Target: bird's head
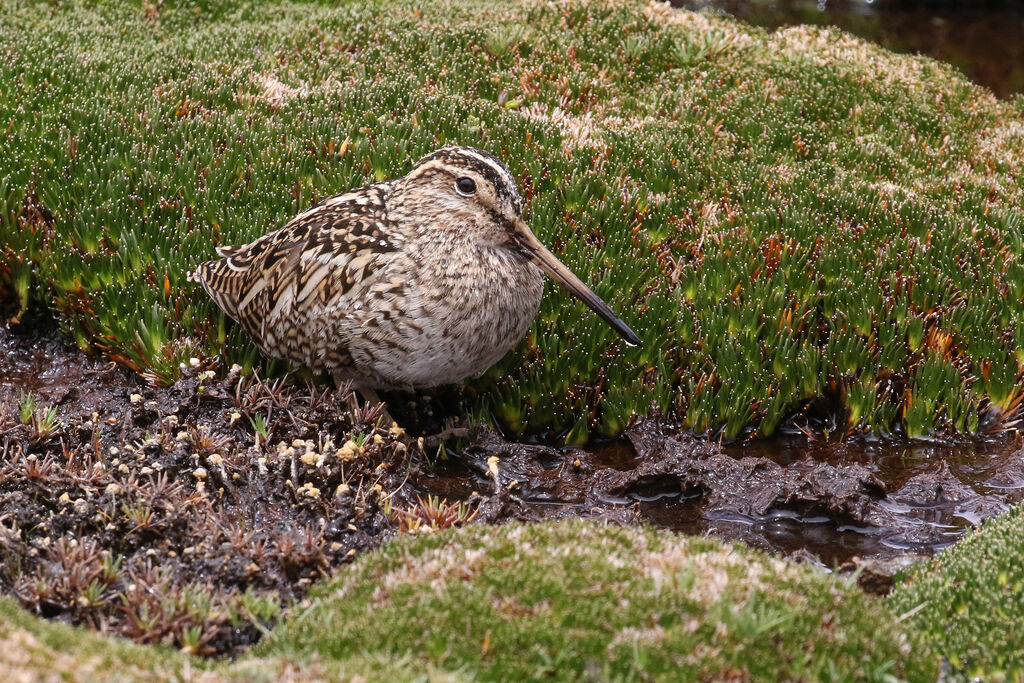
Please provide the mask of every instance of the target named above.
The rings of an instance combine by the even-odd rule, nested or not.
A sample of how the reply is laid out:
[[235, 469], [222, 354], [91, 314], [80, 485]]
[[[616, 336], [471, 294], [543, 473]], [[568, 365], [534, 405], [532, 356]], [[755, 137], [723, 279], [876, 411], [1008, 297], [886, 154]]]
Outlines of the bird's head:
[[508, 249], [531, 260], [552, 278], [563, 285], [607, 322], [631, 345], [640, 345], [640, 339], [613, 311], [541, 243], [522, 218], [522, 201], [515, 179], [505, 164], [490, 153], [470, 147], [453, 146], [440, 149], [420, 159], [409, 173], [399, 181], [399, 188], [404, 197], [407, 210], [418, 211], [441, 229], [471, 230], [470, 237], [476, 244], [497, 249]]

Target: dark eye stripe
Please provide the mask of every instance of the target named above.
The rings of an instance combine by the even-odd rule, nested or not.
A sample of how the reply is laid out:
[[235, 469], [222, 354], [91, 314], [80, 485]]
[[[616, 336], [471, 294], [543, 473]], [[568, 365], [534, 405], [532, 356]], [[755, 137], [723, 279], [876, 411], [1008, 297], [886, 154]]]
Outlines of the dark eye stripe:
[[511, 174], [507, 172], [500, 174], [496, 171], [493, 165], [489, 163], [483, 162], [467, 155], [460, 155], [460, 161], [468, 165], [487, 180], [495, 189], [498, 195], [505, 201], [517, 205], [514, 200], [516, 189], [508, 186], [511, 179]]
[[467, 167], [478, 173], [481, 177], [494, 187], [496, 193], [503, 202], [511, 205], [517, 214], [522, 211], [522, 201], [518, 193], [518, 188], [513, 177], [505, 164], [495, 156], [483, 150], [472, 148], [451, 147], [435, 151], [419, 161], [418, 166], [433, 160], [438, 160], [448, 165]]

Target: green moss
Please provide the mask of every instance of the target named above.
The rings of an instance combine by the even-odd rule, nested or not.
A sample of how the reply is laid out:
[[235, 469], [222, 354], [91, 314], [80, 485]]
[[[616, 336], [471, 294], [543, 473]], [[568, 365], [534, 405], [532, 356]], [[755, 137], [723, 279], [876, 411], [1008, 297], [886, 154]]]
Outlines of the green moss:
[[576, 521], [568, 523], [498, 527], [474, 526], [417, 538], [404, 537], [361, 559], [348, 571], [310, 593], [311, 606], [301, 609], [258, 646], [255, 653], [332, 664], [356, 655], [391, 661], [404, 658], [416, 666], [461, 673], [477, 680], [522, 680], [543, 677], [566, 681], [590, 677], [619, 680], [658, 679], [850, 680], [935, 680], [934, 662], [927, 649], [916, 647], [879, 601], [846, 584], [816, 572], [736, 546], [649, 530], [623, 529]]
[[236, 662], [212, 661], [185, 655], [168, 648], [151, 645], [138, 645], [116, 637], [101, 635], [88, 630], [42, 620], [17, 607], [13, 600], [0, 597], [0, 669], [6, 681], [130, 682], [196, 680], [205, 683], [235, 682], [242, 683], [270, 683], [274, 681], [349, 680], [358, 677], [399, 681], [456, 678], [452, 675], [439, 676], [433, 668], [401, 659], [383, 659], [356, 655], [343, 662], [299, 662], [280, 657], [260, 658], [250, 657]]
[[156, 681], [167, 680], [182, 669], [185, 658], [170, 650], [137, 645], [117, 638], [101, 636], [87, 630], [40, 620], [23, 611], [10, 598], [0, 597], [0, 671], [4, 672], [5, 680], [56, 680], [79, 681], [95, 680], [126, 681]]
[[835, 578], [738, 546], [651, 530], [608, 527], [586, 521], [539, 525], [475, 526], [421, 536], [405, 536], [367, 555], [322, 585], [250, 654], [235, 662], [202, 661], [162, 648], [139, 645], [31, 617], [7, 599], [0, 599], [0, 668], [30, 678], [55, 674], [67, 680], [166, 680], [201, 671], [201, 680], [348, 680], [357, 675], [379, 680], [519, 680], [535, 677], [574, 681], [579, 678], [681, 680], [936, 680], [936, 658], [897, 622], [880, 601]]
[[101, 3], [6, 2], [0, 11], [0, 225], [0, 291], [9, 290], [21, 307], [35, 304], [55, 310], [70, 337], [167, 383], [190, 356], [222, 354], [247, 366], [264, 361], [185, 275], [217, 245], [244, 242], [277, 227], [315, 199], [406, 171], [420, 154], [453, 142], [486, 147], [506, 159], [522, 184], [534, 230], [644, 338], [643, 348], [626, 349], [607, 326], [560, 291], [550, 291], [527, 341], [475, 385], [478, 412], [500, 416], [512, 430], [552, 431], [577, 442], [590, 433], [617, 434], [636, 413], [671, 413], [692, 429], [734, 437], [754, 429], [766, 436], [807, 399], [838, 396], [848, 432], [871, 430], [924, 436], [997, 427], [1020, 406], [1024, 340], [1021, 202], [1024, 197], [1024, 97], [1003, 103], [935, 61], [892, 54], [831, 30], [796, 27], [771, 34], [730, 21], [634, 2], [536, 3], [392, 0], [334, 6], [295, 2], [165, 2], [160, 7], [112, 0]]
[[958, 674], [987, 681], [1024, 681], [1024, 507], [1018, 507], [985, 523], [982, 528], [941, 553], [934, 559], [916, 566], [900, 578], [902, 582], [889, 598], [890, 607], [897, 613], [906, 615], [904, 623], [920, 632], [930, 645], [948, 659]]

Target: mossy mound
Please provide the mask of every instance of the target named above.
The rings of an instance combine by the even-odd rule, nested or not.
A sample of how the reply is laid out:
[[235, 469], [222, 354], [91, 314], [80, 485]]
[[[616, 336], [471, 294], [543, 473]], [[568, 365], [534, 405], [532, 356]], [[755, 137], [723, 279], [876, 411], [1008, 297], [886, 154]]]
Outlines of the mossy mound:
[[1009, 512], [986, 522], [982, 528], [928, 562], [918, 565], [908, 572], [889, 599], [890, 607], [897, 613], [907, 614], [904, 623], [920, 632], [927, 642], [950, 661], [955, 671], [973, 679], [992, 681], [1024, 681], [1024, 506], [1018, 506]]
[[8, 599], [0, 599], [0, 668], [26, 680], [165, 680], [185, 676], [197, 681], [312, 680], [523, 680], [539, 676], [560, 681], [589, 677], [656, 680], [936, 680], [936, 658], [900, 626], [879, 600], [862, 594], [855, 586], [760, 553], [706, 539], [681, 538], [665, 532], [609, 527], [574, 521], [554, 524], [468, 527], [419, 537], [406, 536], [367, 555], [313, 592], [309, 603], [294, 613], [250, 654], [234, 662], [203, 661], [163, 648], [139, 645], [31, 617]]
[[183, 659], [172, 650], [142, 646], [118, 639], [98, 635], [87, 630], [44, 621], [33, 617], [19, 608], [13, 600], [0, 597], [0, 668], [6, 681], [87, 681], [106, 680], [129, 681], [164, 681], [172, 679], [182, 669]]
[[311, 606], [300, 610], [257, 647], [256, 653], [303, 661], [312, 656], [330, 670], [355, 654], [383, 661], [406, 660], [415, 671], [425, 666], [479, 680], [576, 679], [771, 680], [935, 680], [934, 659], [925, 648], [916, 647], [880, 602], [837, 580], [760, 553], [706, 539], [682, 538], [665, 532], [609, 527], [576, 521], [566, 523], [494, 527], [474, 526], [424, 537], [399, 539], [362, 558], [348, 571], [311, 592]]
[[97, 349], [166, 383], [188, 357], [222, 355], [247, 365], [263, 361], [185, 275], [219, 244], [241, 243], [279, 226], [311, 202], [351, 187], [404, 173], [418, 156], [447, 143], [484, 147], [504, 157], [520, 180], [535, 231], [643, 337], [642, 348], [626, 349], [601, 321], [560, 292], [548, 293], [532, 332], [517, 350], [473, 386], [479, 411], [494, 414], [513, 430], [551, 431], [577, 443], [592, 433], [615, 434], [637, 413], [666, 412], [697, 432], [770, 434], [810, 401], [826, 396], [840, 432], [898, 430], [914, 437], [1000, 427], [1020, 408], [1024, 334], [1021, 200], [1024, 196], [1024, 98], [1002, 103], [939, 63], [890, 53], [835, 31], [798, 26], [773, 33], [645, 2], [504, 2], [387, 0], [338, 6], [295, 2], [183, 1], [142, 4], [113, 0], [101, 3], [5, 2], [0, 15], [0, 281], [22, 308], [34, 302], [57, 312], [64, 328], [83, 348]]
[[[194, 683], [307, 683], [311, 681], [366, 679], [402, 681], [412, 678], [402, 661], [380, 661], [355, 655], [331, 671], [315, 662], [298, 662], [281, 658], [249, 658], [230, 663], [191, 657], [167, 647], [135, 644], [117, 637], [98, 634], [87, 629], [41, 620], [20, 609], [12, 599], [0, 597], [0, 671], [5, 682], [92, 683], [99, 681], [118, 683], [154, 683], [170, 681], [190, 681]], [[432, 674], [430, 668], [420, 667], [417, 672], [421, 676]]]

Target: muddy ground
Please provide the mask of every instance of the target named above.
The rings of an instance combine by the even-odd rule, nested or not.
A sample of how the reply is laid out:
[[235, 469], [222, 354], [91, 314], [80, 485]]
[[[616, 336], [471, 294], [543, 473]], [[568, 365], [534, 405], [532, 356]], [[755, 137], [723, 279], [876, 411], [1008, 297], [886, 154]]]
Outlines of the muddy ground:
[[23, 326], [0, 330], [0, 588], [36, 614], [117, 633], [142, 642], [166, 642], [203, 655], [235, 656], [254, 642], [315, 581], [398, 533], [461, 524], [587, 516], [621, 524], [652, 523], [685, 532], [712, 534], [832, 568], [865, 562], [875, 568], [860, 575], [865, 588], [884, 591], [891, 571], [907, 563], [907, 553], [928, 553], [954, 542], [966, 528], [1024, 498], [1024, 454], [1015, 440], [956, 444], [820, 443], [802, 437], [727, 449], [649, 420], [634, 425], [622, 440], [580, 449], [508, 442], [492, 430], [477, 428], [467, 441], [440, 455], [380, 421], [379, 409], [363, 407], [351, 391], [278, 380], [264, 382], [229, 369], [188, 365], [181, 381], [169, 388], [151, 387], [133, 373], [66, 346], [46, 324], [29, 331]]

